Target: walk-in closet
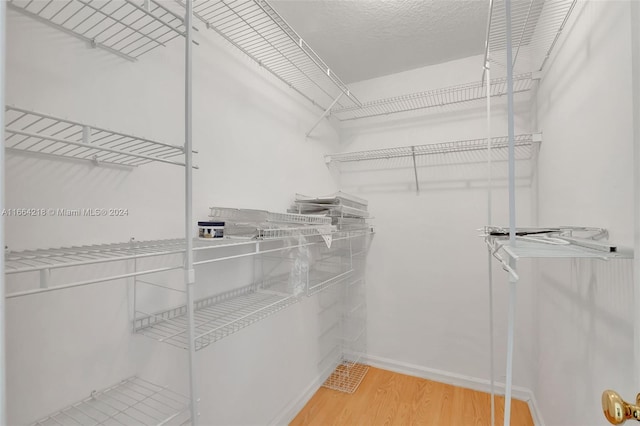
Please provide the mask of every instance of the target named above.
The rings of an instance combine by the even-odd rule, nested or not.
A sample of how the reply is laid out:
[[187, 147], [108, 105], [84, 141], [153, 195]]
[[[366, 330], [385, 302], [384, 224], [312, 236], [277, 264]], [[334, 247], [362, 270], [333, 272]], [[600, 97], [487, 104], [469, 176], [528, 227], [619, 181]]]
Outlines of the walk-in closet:
[[4, 0], [0, 1], [0, 97], [4, 147], [0, 151], [0, 243], [6, 250], [0, 261], [0, 425], [85, 426], [431, 425], [582, 426], [640, 422], [640, 95], [640, 2], [631, 0]]

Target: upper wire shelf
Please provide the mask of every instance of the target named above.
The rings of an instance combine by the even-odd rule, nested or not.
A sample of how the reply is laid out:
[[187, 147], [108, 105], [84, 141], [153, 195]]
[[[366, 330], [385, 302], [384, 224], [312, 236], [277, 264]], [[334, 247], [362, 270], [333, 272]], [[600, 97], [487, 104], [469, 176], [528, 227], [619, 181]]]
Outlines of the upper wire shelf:
[[[345, 121], [431, 108], [442, 107], [486, 99], [486, 84], [479, 82], [459, 85], [422, 92], [365, 102], [358, 106], [345, 107], [341, 106], [336, 107], [331, 110], [331, 115], [341, 121]], [[514, 76], [514, 93], [526, 92], [532, 88], [532, 77], [531, 72]], [[504, 96], [507, 92], [507, 79], [503, 78], [491, 79], [491, 96]]]
[[136, 424], [176, 426], [190, 424], [189, 399], [185, 396], [172, 391], [167, 388], [136, 377], [131, 377], [116, 385], [100, 391], [95, 391], [87, 398], [34, 423], [33, 426], [53, 426], [68, 425], [72, 426], [85, 425], [89, 426], [106, 425], [132, 425]]
[[[511, 16], [513, 63], [515, 73], [535, 71], [542, 71], [556, 44], [578, 0], [526, 0], [511, 2]], [[488, 55], [491, 62], [506, 68], [506, 51], [507, 43], [505, 7], [503, 1], [493, 1], [487, 29], [487, 41]], [[487, 54], [485, 49], [485, 63]]]
[[105, 50], [133, 62], [142, 55], [160, 46], [164, 46], [176, 37], [183, 36], [185, 31], [184, 22], [182, 18], [155, 0], [69, 0], [65, 1], [43, 0], [9, 0], [8, 4], [10, 8], [87, 42], [90, 46]]
[[[11, 298], [76, 287], [179, 269], [184, 267], [181, 259], [162, 265], [139, 266], [135, 272], [111, 272], [105, 275], [93, 276], [83, 281], [59, 284], [53, 282], [51, 271], [58, 269], [125, 261], [163, 256], [184, 254], [185, 248], [185, 239], [165, 239], [167, 240], [133, 241], [124, 243], [104, 244], [19, 251], [5, 253], [5, 274], [10, 275], [39, 272], [39, 287], [26, 289], [21, 285], [15, 289], [8, 283], [6, 297]], [[211, 250], [245, 246], [257, 246], [257, 248], [245, 254], [227, 257], [222, 256], [196, 261], [195, 265], [221, 261], [228, 259], [284, 250], [299, 243], [291, 242], [277, 248], [262, 247], [259, 240], [211, 239], [203, 240], [195, 239], [193, 252], [207, 252]], [[320, 234], [316, 230], [312, 235], [322, 235], [335, 241], [356, 237], [371, 231], [365, 230], [350, 230], [348, 231], [336, 231], [326, 234]], [[324, 244], [323, 240], [316, 242], [306, 242], [305, 245]], [[293, 236], [289, 234], [281, 238]]]
[[194, 15], [229, 42], [290, 87], [319, 107], [327, 109], [336, 98], [341, 97], [336, 104], [342, 107], [356, 107], [361, 104], [341, 80], [269, 4], [264, 0], [239, 0], [235, 1], [205, 0], [194, 3]]
[[183, 147], [168, 144], [96, 127], [42, 113], [11, 106], [6, 106], [5, 148], [9, 150], [82, 160], [132, 167], [154, 162], [185, 166], [183, 162], [174, 159], [184, 155]]
[[[390, 148], [326, 155], [325, 160], [327, 164], [336, 163], [336, 164], [352, 162], [409, 158], [421, 156], [431, 156], [461, 153], [470, 153], [477, 152], [481, 160], [486, 160], [487, 138], [477, 139], [430, 144]], [[514, 140], [515, 148], [515, 156], [516, 160], [532, 159], [541, 141], [541, 134], [525, 134], [516, 136]], [[508, 137], [492, 137], [491, 146], [493, 159], [507, 159], [508, 153]]]

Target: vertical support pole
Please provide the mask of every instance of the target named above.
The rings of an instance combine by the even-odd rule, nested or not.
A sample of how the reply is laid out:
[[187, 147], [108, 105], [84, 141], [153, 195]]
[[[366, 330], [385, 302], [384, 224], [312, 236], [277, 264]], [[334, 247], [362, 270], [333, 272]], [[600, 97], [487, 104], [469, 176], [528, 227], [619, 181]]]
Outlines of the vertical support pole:
[[416, 195], [419, 195], [420, 193], [419, 187], [419, 183], [417, 171], [416, 159], [415, 150], [415, 146], [412, 146], [411, 149], [412, 153], [412, 157], [414, 170], [414, 174], [416, 186]]
[[[507, 333], [507, 354], [506, 379], [504, 421], [504, 426], [510, 426], [511, 405], [513, 372], [513, 359], [515, 332], [515, 310], [516, 302], [517, 280], [512, 274], [509, 274], [509, 293], [508, 310]], [[516, 269], [516, 260], [510, 259], [509, 263], [511, 268], [515, 271]]]
[[[6, 363], [5, 326], [6, 310], [5, 287], [5, 269], [4, 258], [5, 236], [5, 219], [3, 215], [0, 219], [0, 248], [2, 248], [2, 254], [0, 257], [0, 425], [7, 425], [6, 398]], [[5, 106], [5, 74], [6, 34], [6, 1], [0, 1], [0, 105]], [[5, 196], [5, 158], [4, 139], [5, 115], [3, 110], [0, 114], [0, 130], [2, 134], [3, 145], [0, 148], [0, 209], [4, 208]]]
[[[635, 306], [639, 306], [640, 302], [640, 3], [634, 0], [630, 0], [631, 14], [631, 25], [632, 69], [631, 69], [633, 112], [634, 168], [634, 183], [633, 187], [634, 195], [634, 253], [633, 278], [634, 298]], [[640, 388], [640, 310], [634, 309], [634, 375], [636, 382], [636, 388]]]
[[[491, 123], [491, 83], [490, 64], [488, 40], [487, 41], [487, 56], [485, 65], [486, 81], [487, 121], [487, 174], [488, 178], [487, 185], [487, 225], [492, 226], [492, 146]], [[488, 296], [489, 300], [489, 331], [490, 385], [490, 412], [491, 426], [495, 426], [495, 383], [494, 358], [493, 297], [493, 290], [492, 257], [491, 248], [487, 246], [489, 285], [489, 292]]]
[[[135, 327], [137, 315], [137, 287], [138, 277], [136, 274], [133, 278], [133, 284], [132, 297], [133, 301], [132, 318], [131, 325], [132, 323], [133, 333], [135, 333]], [[131, 252], [135, 254], [135, 238], [131, 237], [129, 241], [130, 245]], [[138, 272], [138, 259], [137, 257], [133, 259], [133, 272], [136, 273]]]
[[[508, 163], [509, 179], [509, 244], [513, 246], [516, 244], [515, 233], [515, 159], [514, 126], [513, 71], [512, 33], [511, 22], [511, 0], [504, 0], [505, 9], [507, 65], [508, 132], [508, 151], [509, 159]], [[509, 281], [508, 333], [505, 400], [504, 425], [508, 426], [510, 423], [511, 405], [514, 339], [516, 291], [517, 279], [510, 274]], [[515, 260], [509, 259], [510, 267], [515, 271], [516, 267]]]
[[507, 61], [507, 88], [508, 110], [507, 114], [508, 122], [508, 155], [509, 159], [508, 163], [509, 181], [509, 242], [512, 246], [516, 244], [515, 237], [515, 156], [514, 129], [514, 109], [513, 86], [513, 64], [512, 51], [511, 28], [511, 0], [504, 0], [505, 4], [506, 24], [506, 39]]
[[195, 274], [193, 263], [193, 235], [192, 212], [192, 191], [193, 187], [192, 176], [193, 171], [192, 150], [192, 39], [193, 27], [192, 23], [193, 9], [193, 0], [185, 0], [185, 112], [185, 143], [184, 147], [185, 159], [185, 236], [186, 240], [184, 272], [187, 297], [187, 309], [189, 345], [189, 373], [191, 425], [198, 426], [198, 404], [196, 379], [195, 340], [194, 308]]

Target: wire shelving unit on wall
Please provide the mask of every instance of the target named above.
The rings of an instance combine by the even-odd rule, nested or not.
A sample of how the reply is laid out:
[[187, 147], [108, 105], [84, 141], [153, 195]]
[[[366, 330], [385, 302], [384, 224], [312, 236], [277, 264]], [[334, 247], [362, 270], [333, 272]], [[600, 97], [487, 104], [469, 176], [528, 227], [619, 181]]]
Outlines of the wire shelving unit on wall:
[[[326, 164], [395, 159], [412, 159], [413, 157], [428, 156], [441, 157], [433, 161], [439, 163], [447, 163], [447, 157], [458, 154], [469, 155], [469, 160], [476, 154], [478, 161], [486, 161], [487, 139], [473, 139], [467, 140], [389, 148], [325, 155]], [[542, 140], [540, 134], [523, 134], [516, 137], [516, 154], [519, 159], [532, 159]], [[494, 137], [491, 142], [492, 154], [497, 159], [507, 160], [508, 137]], [[459, 156], [453, 161], [458, 162]]]
[[[196, 337], [196, 350], [200, 350], [216, 342], [297, 302], [299, 298], [284, 292], [270, 291], [268, 286], [264, 288], [257, 285], [252, 285], [197, 300], [194, 305], [194, 313]], [[185, 305], [139, 317], [134, 322], [134, 331], [147, 337], [184, 349], [188, 349], [187, 310]]]
[[[340, 170], [344, 178], [361, 175], [358, 186], [366, 185], [361, 180], [367, 178], [368, 185], [409, 183], [413, 181], [416, 193], [420, 194], [420, 188], [426, 185], [455, 185], [456, 181], [478, 180], [484, 182], [487, 174], [488, 144], [487, 138], [388, 148], [335, 154], [325, 156], [325, 161], [330, 168]], [[519, 164], [518, 173], [519, 183], [529, 184], [532, 180], [542, 139], [542, 134], [523, 134], [515, 136], [514, 157]], [[494, 137], [491, 141], [491, 160], [494, 164], [492, 171], [494, 180], [506, 179], [506, 168], [498, 165], [508, 160], [508, 137]], [[372, 174], [362, 175], [370, 170], [380, 176], [377, 180], [372, 180]], [[380, 175], [385, 171], [393, 175]]]
[[265, 0], [242, 0], [230, 2], [219, 0], [198, 1], [194, 6], [194, 16], [280, 80], [307, 99], [324, 110], [328, 109], [335, 102], [340, 107], [355, 107], [361, 104], [335, 73]]
[[[343, 248], [348, 247], [347, 259], [351, 257], [351, 240], [368, 236], [372, 231], [334, 231], [330, 249], [324, 240], [317, 237], [300, 241], [285, 237], [280, 241], [271, 240], [251, 241], [255, 248], [249, 247], [241, 253], [225, 254], [221, 257], [199, 260], [193, 263], [197, 266], [245, 258], [262, 259], [263, 255], [267, 254], [278, 263], [286, 259], [291, 250], [301, 248], [317, 250], [317, 255], [309, 265], [307, 272], [299, 278], [304, 290], [297, 293], [294, 290], [297, 280], [288, 266], [278, 274], [257, 276], [254, 283], [204, 297], [195, 301], [193, 309], [195, 324], [195, 349], [200, 350], [263, 319], [268, 317], [297, 302], [304, 296], [311, 296], [334, 286], [348, 282], [354, 276], [350, 262], [342, 262], [339, 255], [330, 260], [331, 254], [342, 253]], [[133, 331], [146, 337], [184, 349], [188, 349], [187, 305], [178, 305], [152, 313], [144, 312], [136, 307], [136, 317], [133, 323]], [[202, 280], [199, 285], [207, 285]]]
[[177, 161], [177, 157], [184, 156], [183, 146], [172, 145], [123, 133], [92, 126], [42, 113], [11, 106], [5, 106], [5, 148], [11, 152], [22, 152], [96, 162], [131, 167], [157, 162], [181, 166], [185, 166], [184, 161]]
[[[346, 121], [393, 114], [404, 112], [437, 108], [469, 103], [475, 101], [480, 101], [486, 98], [487, 90], [486, 85], [481, 82], [470, 83], [416, 93], [375, 100], [363, 103], [359, 106], [343, 107], [338, 106], [331, 110], [331, 115], [341, 121]], [[514, 93], [521, 93], [529, 91], [532, 86], [532, 77], [530, 73], [514, 76]], [[491, 97], [499, 97], [507, 94], [507, 80], [502, 78], [491, 80]]]
[[190, 419], [188, 407], [189, 401], [187, 397], [172, 391], [167, 388], [142, 379], [138, 377], [131, 377], [100, 391], [94, 391], [87, 398], [35, 422], [33, 426], [76, 425], [118, 425], [141, 424], [171, 425], [176, 426], [188, 424]]
[[99, 48], [131, 61], [158, 47], [163, 47], [172, 40], [185, 34], [184, 19], [159, 2], [152, 0], [132, 0], [110, 1], [79, 0], [57, 1], [9, 0], [8, 7], [12, 9], [84, 41], [91, 47]]
[[[528, 0], [526, 1], [516, 1], [511, 4], [511, 34], [513, 53], [513, 61], [514, 73], [542, 71], [546, 64], [578, 0], [556, 0], [552, 1], [536, 0]], [[504, 1], [493, 1], [487, 33], [487, 44], [491, 63], [506, 69], [506, 56], [507, 34]], [[485, 51], [485, 63], [487, 58], [487, 51]]]

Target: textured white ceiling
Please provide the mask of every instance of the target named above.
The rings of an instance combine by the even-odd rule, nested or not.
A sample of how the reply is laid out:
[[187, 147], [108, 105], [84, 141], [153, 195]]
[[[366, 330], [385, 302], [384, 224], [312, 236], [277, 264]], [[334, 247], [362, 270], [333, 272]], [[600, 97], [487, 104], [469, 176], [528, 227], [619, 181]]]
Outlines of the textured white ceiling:
[[472, 0], [274, 0], [269, 2], [297, 32], [336, 73], [346, 84], [483, 53], [489, 1]]

